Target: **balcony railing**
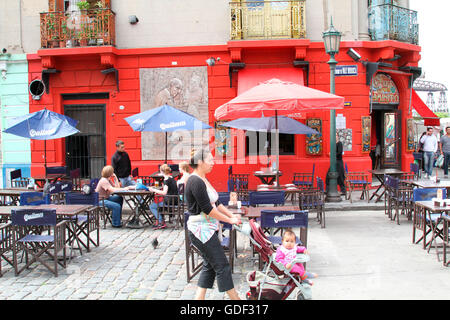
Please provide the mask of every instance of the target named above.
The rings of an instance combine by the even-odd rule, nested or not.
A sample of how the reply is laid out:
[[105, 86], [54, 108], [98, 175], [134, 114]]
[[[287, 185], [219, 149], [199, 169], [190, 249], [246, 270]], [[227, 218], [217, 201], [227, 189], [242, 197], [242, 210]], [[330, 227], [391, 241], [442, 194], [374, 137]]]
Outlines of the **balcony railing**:
[[96, 9], [92, 10], [75, 11], [71, 13], [59, 12], [46, 12], [40, 14], [41, 47], [44, 48], [85, 46], [91, 45], [95, 46], [106, 45], [115, 45], [115, 13], [109, 9]]
[[418, 44], [418, 33], [417, 12], [409, 9], [388, 4], [372, 6], [369, 9], [369, 31], [372, 40], [396, 40], [413, 44]]
[[306, 38], [306, 32], [305, 15], [306, 0], [282, 1], [252, 1], [230, 2], [231, 16], [231, 40], [248, 39], [282, 39], [284, 38], [291, 39]]

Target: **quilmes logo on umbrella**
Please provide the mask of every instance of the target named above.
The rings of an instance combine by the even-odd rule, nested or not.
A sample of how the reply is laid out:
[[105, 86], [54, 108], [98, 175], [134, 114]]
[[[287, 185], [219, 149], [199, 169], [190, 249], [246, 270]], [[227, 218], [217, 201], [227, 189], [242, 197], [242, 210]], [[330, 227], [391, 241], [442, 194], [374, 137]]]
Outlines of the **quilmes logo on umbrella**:
[[37, 130], [31, 129], [29, 132], [30, 137], [43, 136], [49, 135], [53, 135], [56, 131], [57, 128], [52, 128], [54, 129], [44, 130]]
[[[161, 130], [165, 130], [171, 128], [187, 126], [185, 121], [181, 121], [179, 122], [161, 123], [159, 126]], [[132, 123], [138, 125], [140, 130], [142, 131], [144, 128], [144, 126], [145, 120], [141, 118], [137, 118], [139, 119], [135, 119]]]

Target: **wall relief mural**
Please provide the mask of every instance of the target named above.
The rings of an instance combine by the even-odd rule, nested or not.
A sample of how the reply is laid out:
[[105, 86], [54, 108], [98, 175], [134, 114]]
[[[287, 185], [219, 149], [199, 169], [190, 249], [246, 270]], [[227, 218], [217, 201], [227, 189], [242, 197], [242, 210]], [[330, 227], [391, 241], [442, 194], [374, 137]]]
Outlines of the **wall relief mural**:
[[[205, 123], [208, 124], [208, 90], [207, 67], [199, 67], [161, 68], [140, 68], [140, 90], [141, 112], [166, 104], [188, 113]], [[208, 130], [198, 131], [177, 131], [172, 133], [168, 133], [168, 160], [184, 160], [189, 158], [191, 149], [200, 147], [208, 144], [209, 134]], [[142, 132], [142, 160], [163, 160], [165, 154], [164, 133], [156, 132]]]

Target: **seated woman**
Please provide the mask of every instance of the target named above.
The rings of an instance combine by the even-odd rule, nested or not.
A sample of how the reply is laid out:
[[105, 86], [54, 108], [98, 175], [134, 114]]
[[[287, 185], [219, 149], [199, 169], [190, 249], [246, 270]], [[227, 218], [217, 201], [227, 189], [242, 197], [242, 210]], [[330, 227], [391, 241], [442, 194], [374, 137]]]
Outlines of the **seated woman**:
[[[160, 168], [160, 172], [164, 175], [164, 185], [162, 190], [151, 187], [148, 189], [153, 192], [157, 195], [164, 195], [162, 196], [171, 195], [178, 195], [178, 191], [177, 184], [175, 180], [171, 175], [171, 169], [167, 164], [163, 164]], [[158, 229], [162, 229], [166, 228], [166, 225], [161, 214], [159, 214], [158, 209], [158, 204], [154, 200], [150, 206], [150, 209], [157, 220], [152, 228]]]
[[102, 177], [99, 181], [95, 190], [95, 191], [99, 193], [99, 200], [100, 204], [104, 203], [105, 207], [106, 207], [112, 210], [112, 226], [116, 228], [122, 228], [121, 216], [123, 200], [121, 196], [112, 194], [115, 192], [120, 191], [129, 190], [134, 188], [134, 186], [130, 186], [123, 188], [120, 187], [120, 183], [117, 177], [114, 173], [114, 169], [111, 165], [106, 165], [102, 170]]
[[177, 185], [184, 184], [186, 184], [188, 177], [189, 179], [190, 173], [190, 168], [189, 164], [185, 161], [184, 161], [180, 163], [179, 166], [180, 173], [182, 173], [182, 177], [177, 181]]

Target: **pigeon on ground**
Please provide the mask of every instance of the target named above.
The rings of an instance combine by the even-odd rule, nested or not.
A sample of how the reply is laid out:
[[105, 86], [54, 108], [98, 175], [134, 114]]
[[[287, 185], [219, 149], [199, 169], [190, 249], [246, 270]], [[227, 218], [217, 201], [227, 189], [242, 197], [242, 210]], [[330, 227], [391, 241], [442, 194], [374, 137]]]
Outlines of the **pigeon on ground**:
[[154, 238], [152, 242], [152, 245], [154, 249], [156, 249], [159, 243], [158, 242], [157, 238]]

